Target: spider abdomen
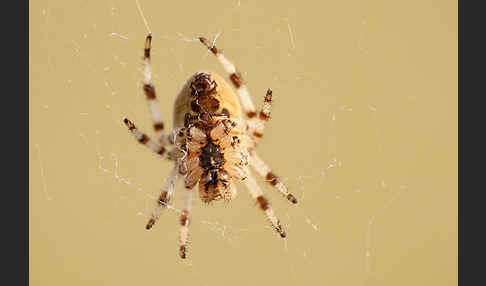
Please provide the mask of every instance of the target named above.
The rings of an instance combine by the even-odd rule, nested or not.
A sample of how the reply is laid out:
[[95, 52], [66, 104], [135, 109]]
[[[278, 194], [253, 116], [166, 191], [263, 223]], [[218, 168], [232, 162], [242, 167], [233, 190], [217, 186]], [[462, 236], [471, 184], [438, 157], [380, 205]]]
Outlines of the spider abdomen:
[[232, 118], [240, 120], [242, 116], [239, 100], [230, 85], [220, 76], [212, 72], [201, 71], [196, 73], [188, 79], [180, 91], [174, 103], [174, 128], [185, 127], [185, 118], [186, 114], [196, 117], [204, 112], [226, 116], [228, 118]]

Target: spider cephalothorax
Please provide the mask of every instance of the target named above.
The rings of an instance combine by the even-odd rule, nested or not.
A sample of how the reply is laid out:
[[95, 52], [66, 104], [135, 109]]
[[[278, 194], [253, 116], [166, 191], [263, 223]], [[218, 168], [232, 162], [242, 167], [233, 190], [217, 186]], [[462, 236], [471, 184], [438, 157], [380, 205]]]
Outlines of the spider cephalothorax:
[[241, 144], [243, 135], [236, 122], [227, 118], [227, 116], [215, 115], [205, 112], [193, 117], [187, 112], [185, 122], [188, 133], [186, 140], [185, 148], [187, 153], [186, 167], [188, 174], [185, 181], [187, 188], [192, 188], [197, 181], [199, 181], [199, 193], [200, 197], [203, 202], [210, 202], [221, 198], [228, 200], [234, 198], [236, 191], [232, 184], [232, 179], [243, 180], [247, 177], [248, 153], [248, 149]]
[[[263, 135], [264, 124], [269, 118], [272, 94], [270, 88], [266, 93], [263, 107], [258, 116], [243, 79], [231, 62], [226, 59], [214, 45], [210, 46], [206, 39], [200, 38], [201, 42], [217, 57], [229, 75], [231, 81], [236, 89], [237, 96], [225, 80], [213, 72], [199, 72], [190, 77], [179, 92], [174, 105], [174, 128], [172, 132], [163, 133], [164, 125], [157, 104], [155, 89], [151, 82], [150, 57], [151, 35], [148, 35], [145, 42], [144, 59], [144, 89], [152, 115], [154, 129], [160, 139], [155, 141], [137, 129], [131, 121], [125, 118], [124, 123], [135, 136], [139, 142], [147, 146], [160, 155], [176, 163], [157, 201], [157, 206], [145, 228], [150, 230], [164, 209], [169, 205], [179, 176], [183, 175], [185, 188], [184, 205], [181, 212], [180, 225], [180, 244], [179, 253], [182, 258], [186, 258], [186, 249], [194, 186], [198, 184], [200, 200], [207, 203], [220, 199], [230, 200], [236, 196], [235, 182], [243, 182], [254, 200], [267, 217], [273, 227], [283, 238], [286, 234], [259, 186], [249, 172], [249, 166], [253, 167], [255, 171], [274, 187], [292, 203], [297, 203], [296, 199], [262, 159], [257, 154], [255, 150], [256, 143]], [[167, 153], [165, 147], [173, 144], [176, 147]], [[243, 120], [242, 108], [248, 120]]]

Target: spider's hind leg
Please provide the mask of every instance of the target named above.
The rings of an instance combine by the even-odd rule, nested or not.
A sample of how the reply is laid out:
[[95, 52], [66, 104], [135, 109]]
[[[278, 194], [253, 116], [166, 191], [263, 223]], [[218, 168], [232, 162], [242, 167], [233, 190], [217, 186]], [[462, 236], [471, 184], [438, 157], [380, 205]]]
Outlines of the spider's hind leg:
[[152, 74], [150, 60], [151, 42], [152, 38], [151, 34], [148, 34], [145, 41], [144, 56], [143, 77], [143, 88], [148, 104], [150, 112], [151, 112], [154, 129], [158, 138], [161, 134], [164, 128], [164, 124], [162, 118], [159, 108], [155, 90], [154, 86], [152, 83]]
[[272, 97], [273, 93], [271, 89], [268, 89], [264, 98], [264, 101], [262, 109], [260, 112], [258, 117], [255, 117], [249, 120], [248, 123], [249, 129], [249, 133], [256, 139], [262, 138], [264, 130], [265, 124], [268, 120], [269, 120], [270, 116]]
[[217, 49], [215, 45], [210, 45], [206, 38], [200, 37], [200, 41], [215, 55], [227, 73], [230, 74], [230, 78], [234, 86], [241, 101], [243, 109], [246, 113], [251, 133], [256, 138], [261, 138], [263, 135], [264, 123], [269, 119], [271, 104], [272, 90], [268, 88], [265, 98], [263, 108], [258, 115], [248, 90], [240, 73], [237, 72], [234, 64], [230, 61]]
[[247, 87], [244, 83], [243, 79], [240, 73], [237, 72], [235, 65], [224, 56], [215, 46], [208, 43], [207, 39], [200, 37], [200, 41], [215, 55], [225, 70], [230, 76], [232, 82], [236, 89], [238, 95], [242, 103], [243, 110], [245, 111], [249, 120], [257, 116], [255, 108], [248, 91]]

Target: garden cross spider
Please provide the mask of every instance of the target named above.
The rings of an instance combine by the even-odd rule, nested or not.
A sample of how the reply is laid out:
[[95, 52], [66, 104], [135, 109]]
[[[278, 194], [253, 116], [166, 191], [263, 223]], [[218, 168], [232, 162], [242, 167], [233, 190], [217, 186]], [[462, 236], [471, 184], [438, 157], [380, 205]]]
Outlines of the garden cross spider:
[[[174, 104], [174, 128], [170, 133], [163, 132], [164, 126], [158, 107], [155, 90], [151, 80], [150, 52], [152, 37], [150, 33], [146, 38], [144, 54], [144, 72], [143, 87], [152, 116], [154, 129], [159, 140], [155, 141], [137, 129], [131, 121], [125, 118], [124, 123], [139, 142], [145, 145], [160, 155], [176, 162], [174, 167], [157, 201], [157, 205], [146, 226], [147, 230], [151, 229], [164, 209], [169, 206], [179, 175], [183, 175], [185, 188], [184, 203], [180, 220], [180, 246], [179, 253], [182, 258], [186, 258], [186, 247], [188, 235], [188, 227], [191, 214], [193, 187], [198, 184], [200, 200], [207, 203], [217, 199], [231, 200], [237, 194], [233, 181], [242, 181], [246, 186], [251, 196], [257, 203], [280, 236], [285, 238], [286, 234], [259, 186], [249, 172], [248, 164], [253, 167], [257, 173], [263, 177], [293, 204], [297, 203], [296, 198], [288, 191], [286, 187], [257, 154], [254, 149], [258, 140], [263, 136], [264, 124], [269, 119], [272, 94], [270, 89], [266, 92], [263, 107], [258, 116], [243, 79], [234, 66], [214, 45], [209, 45], [205, 38], [198, 39], [216, 56], [228, 74], [236, 90], [238, 98], [224, 79], [212, 72], [200, 71], [190, 77], [182, 88]], [[167, 153], [166, 146], [175, 144], [175, 148]], [[243, 119], [239, 100], [248, 119]]]

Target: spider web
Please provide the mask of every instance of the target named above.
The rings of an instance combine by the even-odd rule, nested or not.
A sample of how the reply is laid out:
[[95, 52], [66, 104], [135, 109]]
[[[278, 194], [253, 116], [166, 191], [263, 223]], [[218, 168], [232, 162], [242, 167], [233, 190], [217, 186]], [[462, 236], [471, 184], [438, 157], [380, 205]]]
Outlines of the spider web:
[[[221, 70], [211, 53], [199, 46], [198, 32], [165, 32], [154, 24], [155, 12], [144, 10], [146, 2], [135, 0], [131, 6], [119, 1], [101, 1], [99, 8], [112, 24], [102, 26], [88, 17], [82, 28], [83, 33], [66, 36], [63, 41], [70, 51], [72, 64], [82, 71], [75, 76], [67, 75], [59, 79], [68, 98], [80, 104], [70, 108], [77, 126], [63, 134], [85, 159], [77, 168], [87, 172], [87, 180], [108, 188], [114, 199], [106, 207], [106, 213], [129, 212], [139, 219], [141, 227], [145, 224], [153, 209], [161, 188], [173, 163], [160, 161], [154, 154], [140, 146], [123, 127], [121, 117], [134, 118], [137, 125], [150, 134], [148, 111], [140, 83], [142, 78], [141, 65], [144, 32], [140, 29], [140, 25], [153, 34], [153, 79], [166, 124], [170, 127], [172, 99], [187, 76], [198, 67]], [[317, 162], [312, 156], [313, 150], [298, 150], [296, 154], [290, 154], [288, 160], [266, 160], [278, 173], [283, 181], [300, 201], [297, 207], [291, 206], [260, 179], [259, 183], [270, 198], [277, 214], [289, 235], [299, 237], [298, 242], [287, 239], [281, 241], [281, 252], [295, 260], [289, 266], [290, 275], [297, 284], [299, 273], [295, 265], [313, 256], [315, 244], [301, 243], [308, 238], [325, 237], [331, 219], [306, 206], [317, 198], [341, 214], [351, 205], [361, 205], [358, 212], [361, 222], [362, 268], [355, 273], [361, 273], [363, 284], [374, 273], [374, 233], [384, 215], [408, 189], [407, 181], [387, 180], [386, 166], [377, 158], [376, 169], [369, 178], [343, 185], [348, 189], [333, 188], [354, 163], [341, 145], [354, 113], [367, 118], [370, 142], [375, 142], [373, 153], [385, 158], [380, 121], [384, 118], [381, 111], [373, 102], [346, 102], [331, 94], [326, 96], [327, 109], [320, 115], [295, 112], [296, 120], [322, 124], [326, 129], [325, 140], [314, 144], [314, 148], [326, 148]], [[297, 88], [311, 90], [310, 85], [320, 92], [329, 88], [330, 82], [314, 71], [309, 71], [299, 64], [305, 57], [304, 46], [309, 44], [300, 40], [297, 17], [291, 13], [282, 14], [264, 32], [284, 50], [285, 57], [278, 53], [283, 63], [296, 68], [273, 72], [259, 80], [261, 71], [246, 69], [245, 60], [256, 57], [270, 66], [273, 50], [265, 45], [271, 41], [264, 41], [236, 19], [246, 19], [251, 11], [245, 9], [245, 1], [225, 2], [225, 11], [232, 11], [227, 17], [222, 17], [229, 25], [207, 31], [206, 35], [214, 45], [225, 40], [223, 48], [240, 69], [248, 82], [252, 97], [257, 106], [261, 106], [261, 99], [266, 85], [271, 85], [276, 96], [272, 111], [272, 118], [266, 129], [272, 145], [289, 138], [284, 127], [279, 127], [289, 108], [279, 112], [280, 107], [292, 105], [292, 99], [278, 95]], [[261, 215], [260, 226], [235, 223], [224, 217], [200, 216], [202, 204], [195, 202], [192, 225], [199, 224], [218, 240], [227, 245], [236, 245], [259, 233], [259, 228], [267, 227], [271, 233], [271, 228]], [[63, 191], [54, 186], [54, 172], [62, 172], [56, 161], [50, 158], [54, 151], [47, 140], [33, 137], [38, 161], [39, 186], [33, 186], [32, 191], [41, 191], [48, 204], [56, 204]], [[45, 7], [31, 13], [40, 13], [44, 19], [41, 24], [45, 33], [42, 40], [47, 44], [52, 41], [57, 27], [52, 21], [55, 16], [47, 1]], [[85, 105], [77, 98], [69, 98], [69, 94], [83, 87], [83, 76], [93, 73], [98, 80], [92, 83], [91, 105]], [[48, 121], [63, 107], [54, 100], [36, 100], [32, 107], [40, 112], [39, 117]], [[175, 193], [176, 199], [168, 207], [155, 227], [160, 227], [180, 214], [180, 200], [182, 189], [179, 183]], [[45, 51], [45, 67], [48, 72], [57, 72], [61, 60], [51, 51]], [[366, 19], [361, 19], [362, 32], [356, 37], [356, 48], [366, 55]], [[245, 194], [245, 188], [239, 184], [237, 200], [247, 200], [250, 207], [244, 211], [259, 211]], [[286, 144], [287, 148], [304, 148], [309, 140], [317, 141], [312, 138], [298, 138]], [[103, 51], [110, 56], [94, 57], [93, 51], [101, 39], [110, 46]], [[263, 142], [259, 152], [265, 158], [279, 159], [276, 154], [271, 155], [273, 147]], [[245, 39], [238, 42], [246, 47], [233, 51], [227, 46], [235, 35]], [[234, 211], [231, 207], [217, 203], [209, 207], [214, 214], [219, 207], [227, 212]], [[284, 166], [297, 159], [305, 165], [301, 170]], [[124, 21], [138, 18], [137, 29], [128, 29]], [[171, 66], [165, 64], [166, 57], [174, 57], [178, 63]], [[81, 13], [87, 13], [85, 1], [78, 2]], [[184, 263], [193, 268], [198, 267], [190, 257]], [[118, 140], [118, 130], [126, 133], [126, 139]], [[237, 58], [247, 49], [249, 56], [242, 59]], [[116, 220], [115, 215], [106, 215], [108, 221]], [[307, 106], [307, 104], [297, 104], [297, 108]], [[126, 46], [137, 48], [129, 51]], [[294, 123], [287, 121], [282, 126]], [[298, 172], [284, 172], [291, 169]], [[176, 228], [170, 234], [178, 233]], [[81, 181], [82, 186], [90, 185]]]

